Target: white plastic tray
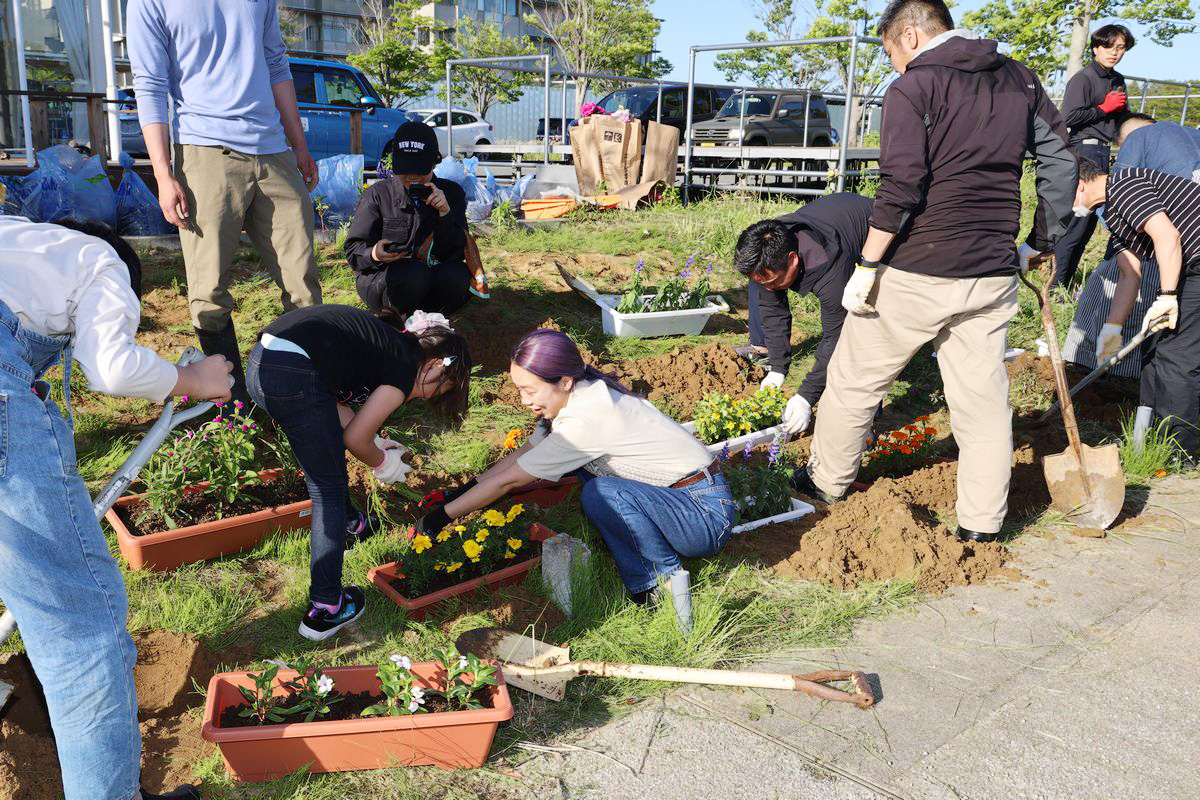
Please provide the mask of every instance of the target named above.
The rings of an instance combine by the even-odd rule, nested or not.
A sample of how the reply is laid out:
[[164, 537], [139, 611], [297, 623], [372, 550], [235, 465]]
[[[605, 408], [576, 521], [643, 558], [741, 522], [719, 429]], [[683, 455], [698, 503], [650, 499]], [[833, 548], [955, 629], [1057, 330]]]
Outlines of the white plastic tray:
[[[705, 446], [709, 451], [715, 455], [719, 454], [727, 442], [729, 446], [728, 454], [731, 456], [739, 454], [747, 447], [755, 447], [762, 443], [771, 441], [782, 429], [782, 424], [729, 439], [716, 442]], [[682, 424], [684, 428], [695, 436], [695, 424], [693, 420]]]
[[608, 335], [645, 338], [679, 335], [696, 335], [702, 332], [709, 318], [716, 313], [729, 311], [729, 307], [721, 297], [711, 295], [706, 298], [706, 306], [702, 308], [668, 311], [623, 314], [614, 309], [621, 299], [615, 295], [599, 295], [597, 302], [601, 309], [603, 332]]
[[746, 532], [767, 525], [785, 522], [793, 520], [815, 511], [815, 506], [792, 497], [791, 502], [792, 510], [768, 517], [744, 523], [733, 527], [731, 533], [736, 534]]

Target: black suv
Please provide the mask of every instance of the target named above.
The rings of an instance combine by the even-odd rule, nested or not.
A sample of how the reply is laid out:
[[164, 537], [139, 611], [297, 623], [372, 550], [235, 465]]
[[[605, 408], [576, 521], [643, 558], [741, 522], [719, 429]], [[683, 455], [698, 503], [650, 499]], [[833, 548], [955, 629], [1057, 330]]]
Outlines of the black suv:
[[[677, 128], [681, 133], [681, 142], [687, 122], [686, 112], [687, 86], [664, 87], [662, 91], [662, 119], [657, 119], [658, 88], [653, 86], [642, 87], [617, 89], [605, 96], [596, 104], [610, 114], [623, 107], [628, 110], [633, 118], [646, 122], [656, 120]], [[693, 101], [693, 123], [712, 119], [719, 108], [723, 106], [734, 90], [726, 88], [715, 88], [696, 86]]]

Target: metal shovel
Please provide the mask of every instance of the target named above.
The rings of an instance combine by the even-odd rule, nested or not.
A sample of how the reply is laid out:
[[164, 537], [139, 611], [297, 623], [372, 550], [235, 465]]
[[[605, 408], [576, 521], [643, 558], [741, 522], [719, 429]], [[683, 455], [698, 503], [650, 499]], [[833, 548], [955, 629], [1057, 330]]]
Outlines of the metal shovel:
[[1069, 520], [1083, 527], [1092, 527], [1104, 530], [1116, 519], [1124, 503], [1125, 483], [1117, 446], [1113, 443], [1094, 449], [1081, 442], [1058, 340], [1050, 296], [1050, 280], [1040, 293], [1022, 274], [1021, 281], [1033, 291], [1040, 305], [1050, 358], [1054, 370], [1056, 389], [1069, 445], [1062, 453], [1043, 457], [1043, 468], [1053, 507], [1066, 515]]
[[[569, 680], [581, 675], [799, 691], [825, 700], [850, 703], [864, 709], [874, 705], [876, 698], [863, 672], [840, 670], [831, 670], [795, 675], [615, 663], [599, 661], [571, 661], [569, 647], [554, 646], [536, 639], [496, 628], [478, 628], [463, 633], [455, 642], [460, 653], [499, 661], [506, 683], [554, 701], [563, 701]], [[843, 691], [825, 684], [834, 681], [847, 681], [854, 691]]]
[[[178, 413], [174, 413], [174, 397], [169, 397], [161, 414], [132, 453], [93, 501], [93, 511], [98, 521], [102, 519], [108, 510], [130, 485], [153, 454], [165, 440], [172, 429], [181, 424], [204, 414], [214, 407], [213, 402], [203, 402]], [[6, 610], [0, 618], [0, 645], [8, 638], [16, 627], [16, 622], [10, 611]], [[204, 354], [194, 347], [188, 347], [176, 362], [176, 366], [184, 366], [205, 359]], [[7, 699], [6, 684], [0, 683], [0, 709]]]

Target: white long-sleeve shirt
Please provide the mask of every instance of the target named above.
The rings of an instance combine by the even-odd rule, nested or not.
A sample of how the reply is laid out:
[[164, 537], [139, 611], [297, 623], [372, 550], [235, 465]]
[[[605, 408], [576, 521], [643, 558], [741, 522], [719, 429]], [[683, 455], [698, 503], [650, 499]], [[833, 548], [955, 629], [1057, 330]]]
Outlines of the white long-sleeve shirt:
[[179, 375], [175, 366], [134, 341], [140, 317], [140, 304], [130, 285], [128, 269], [110, 245], [97, 238], [52, 224], [32, 223], [21, 217], [0, 216], [0, 298], [15, 314], [24, 328], [45, 335], [72, 335], [74, 360], [81, 365], [91, 389], [108, 394], [163, 401], [175, 386]]

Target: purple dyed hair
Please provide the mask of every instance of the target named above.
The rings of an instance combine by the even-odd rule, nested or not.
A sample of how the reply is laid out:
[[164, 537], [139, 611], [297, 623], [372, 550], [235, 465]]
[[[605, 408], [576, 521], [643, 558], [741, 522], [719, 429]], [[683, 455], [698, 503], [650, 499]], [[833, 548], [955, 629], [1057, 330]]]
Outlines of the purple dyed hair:
[[576, 380], [601, 380], [617, 391], [626, 394], [635, 394], [615, 377], [585, 363], [577, 346], [565, 333], [551, 329], [538, 329], [526, 335], [511, 352], [510, 360], [546, 382], [554, 383], [567, 376]]

